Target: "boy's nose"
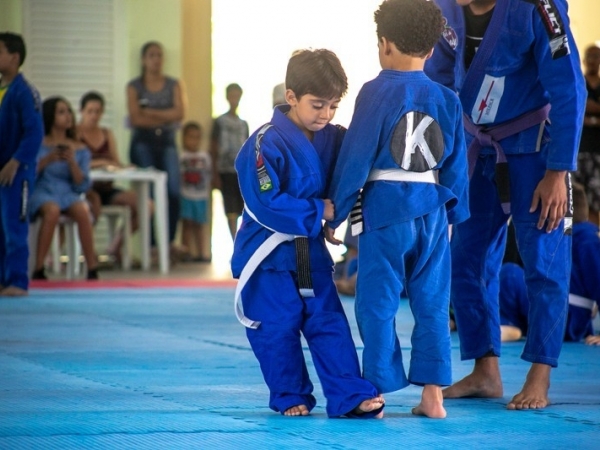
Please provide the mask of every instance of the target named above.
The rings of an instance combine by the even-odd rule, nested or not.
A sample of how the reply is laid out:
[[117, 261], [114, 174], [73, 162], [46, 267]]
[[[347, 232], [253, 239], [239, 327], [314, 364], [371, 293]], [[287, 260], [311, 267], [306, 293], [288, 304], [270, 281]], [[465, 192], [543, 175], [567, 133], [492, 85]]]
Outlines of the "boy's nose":
[[322, 118], [329, 120], [332, 119], [335, 113], [335, 110], [332, 108], [324, 108], [323, 111]]

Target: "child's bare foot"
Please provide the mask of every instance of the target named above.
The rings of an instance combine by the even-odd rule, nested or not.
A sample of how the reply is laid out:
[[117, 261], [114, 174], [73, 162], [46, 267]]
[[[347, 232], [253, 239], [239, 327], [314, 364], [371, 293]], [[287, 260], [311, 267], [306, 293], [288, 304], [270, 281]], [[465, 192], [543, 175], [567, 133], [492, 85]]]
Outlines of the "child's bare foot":
[[[360, 415], [374, 411], [381, 408], [385, 405], [385, 401], [382, 395], [377, 395], [379, 396], [363, 401], [353, 410], [353, 414]], [[381, 412], [374, 416], [374, 418], [379, 419], [383, 418], [383, 409]]]
[[14, 286], [9, 286], [0, 290], [0, 296], [15, 297], [21, 297], [26, 296], [28, 295], [28, 291], [18, 287]]
[[481, 358], [476, 360], [473, 372], [461, 380], [442, 391], [444, 398], [460, 398], [467, 397], [490, 398], [498, 398], [503, 396], [503, 389], [499, 367], [498, 357], [494, 356]]
[[287, 409], [284, 413], [285, 416], [305, 416], [309, 415], [309, 413], [308, 408], [304, 405], [297, 405]]
[[513, 397], [513, 399], [507, 404], [507, 409], [513, 410], [542, 409], [549, 405], [548, 392], [550, 385], [550, 376], [551, 366], [543, 364], [534, 363], [529, 371], [524, 385], [521, 391]]
[[412, 414], [416, 415], [425, 416], [431, 418], [446, 418], [446, 411], [443, 405], [443, 396], [441, 388], [436, 385], [424, 385], [421, 402], [419, 405], [412, 409]]

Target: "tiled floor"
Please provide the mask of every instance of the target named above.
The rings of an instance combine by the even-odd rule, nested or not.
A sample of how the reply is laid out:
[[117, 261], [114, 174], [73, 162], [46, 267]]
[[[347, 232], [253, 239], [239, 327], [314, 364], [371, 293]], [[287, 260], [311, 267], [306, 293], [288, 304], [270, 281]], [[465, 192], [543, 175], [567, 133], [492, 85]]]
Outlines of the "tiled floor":
[[[268, 394], [257, 363], [247, 343], [244, 331], [233, 315], [233, 286], [225, 281], [218, 287], [196, 287], [203, 274], [192, 280], [186, 277], [209, 270], [192, 265], [175, 269], [172, 276], [162, 281], [189, 288], [113, 288], [108, 280], [81, 288], [33, 288], [29, 297], [21, 299], [0, 299], [0, 449], [207, 449], [394, 449], [398, 448], [575, 449], [600, 449], [600, 348], [571, 343], [564, 346], [559, 368], [553, 372], [551, 398], [553, 405], [542, 411], [517, 412], [504, 410], [506, 402], [519, 388], [528, 366], [519, 359], [522, 342], [504, 345], [501, 367], [505, 385], [505, 398], [492, 400], [474, 399], [446, 401], [448, 419], [434, 420], [411, 416], [410, 409], [419, 401], [420, 389], [414, 386], [387, 396], [386, 417], [382, 420], [327, 419], [324, 410], [324, 399], [307, 350], [306, 354], [318, 404], [311, 417], [287, 419], [267, 409]], [[398, 330], [407, 364], [412, 320], [405, 300], [398, 314]], [[453, 336], [453, 373], [455, 380], [468, 373], [471, 364], [459, 362], [457, 337]], [[342, 298], [360, 354], [361, 348], [353, 313], [353, 298]], [[147, 285], [161, 278], [146, 274]]]

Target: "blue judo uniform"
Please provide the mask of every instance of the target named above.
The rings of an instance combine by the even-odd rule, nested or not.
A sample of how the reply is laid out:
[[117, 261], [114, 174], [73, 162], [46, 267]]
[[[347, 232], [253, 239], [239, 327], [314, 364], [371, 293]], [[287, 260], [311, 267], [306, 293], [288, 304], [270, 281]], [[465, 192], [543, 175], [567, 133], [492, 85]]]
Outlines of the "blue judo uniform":
[[[344, 140], [334, 174], [330, 196], [336, 208], [335, 219], [329, 224], [335, 229], [348, 216], [361, 190], [363, 231], [359, 236], [358, 272], [355, 308], [361, 336], [364, 343], [363, 360], [363, 375], [382, 392], [391, 392], [406, 387], [408, 383], [446, 385], [451, 384], [450, 338], [448, 324], [450, 261], [448, 237], [448, 223], [459, 223], [468, 217], [467, 185], [468, 181], [466, 152], [460, 103], [454, 92], [430, 80], [422, 71], [406, 72], [383, 70], [376, 78], [363, 86], [356, 100], [354, 115]], [[413, 333], [410, 370], [407, 378], [404, 370], [400, 345], [395, 330], [395, 318], [403, 288], [407, 291], [415, 322]], [[356, 221], [351, 213], [351, 223]]]
[[28, 286], [28, 230], [29, 226], [28, 215], [28, 201], [34, 184], [37, 154], [43, 138], [43, 129], [40, 96], [36, 89], [26, 81], [22, 74], [18, 74], [9, 85], [0, 105], [0, 168], [4, 166], [10, 159], [15, 158], [20, 164], [13, 182], [11, 186], [0, 186], [0, 285], [18, 287], [26, 290]]
[[465, 66], [465, 18], [463, 10], [454, 0], [436, 0], [446, 20], [445, 30], [424, 70], [431, 78], [457, 91], [464, 109], [471, 170], [470, 193], [470, 219], [454, 228], [452, 239], [452, 301], [460, 337], [462, 359], [480, 358], [486, 355], [500, 355], [499, 311], [498, 306], [499, 275], [505, 243], [507, 217], [512, 214], [531, 301], [528, 336], [522, 356], [526, 361], [556, 366], [562, 343], [567, 310], [571, 244], [568, 220], [552, 233], [536, 229], [541, 209], [529, 212], [535, 189], [547, 170], [570, 171], [575, 169], [585, 101], [585, 84], [580, 68], [580, 59], [569, 27], [566, 0], [505, 0], [497, 2], [482, 40], [468, 70]]
[[[305, 337], [327, 401], [327, 414], [331, 417], [349, 415], [363, 401], [377, 396], [377, 391], [372, 384], [361, 378], [358, 358], [347, 319], [337, 293], [332, 274], [333, 261], [326, 247], [322, 230], [323, 203], [343, 134], [342, 129], [329, 125], [315, 133], [312, 143], [285, 114], [288, 106], [276, 107], [270, 125], [254, 133], [241, 148], [235, 163], [245, 207], [240, 228], [236, 235], [232, 260], [232, 273], [238, 279], [251, 258], [275, 232], [307, 237], [314, 297], [303, 297], [299, 291], [296, 244], [292, 241], [282, 242], [264, 259], [250, 277], [241, 292], [244, 312], [249, 318], [261, 322], [257, 329], [247, 328], [247, 336], [260, 365], [266, 383], [270, 391], [270, 408], [283, 413], [290, 407], [302, 404], [312, 411], [316, 403], [303, 354], [300, 333]], [[364, 417], [379, 413], [375, 411]]]
[[[600, 250], [600, 239], [598, 235], [598, 228], [590, 222], [580, 222], [573, 225], [572, 262], [568, 314], [564, 336], [564, 340], [577, 342], [594, 333], [592, 322], [592, 310], [594, 303], [600, 305]], [[528, 312], [530, 305], [528, 297], [523, 269], [519, 265], [512, 263], [507, 263], [502, 266], [500, 277], [500, 324], [518, 327], [524, 335], [528, 335]]]

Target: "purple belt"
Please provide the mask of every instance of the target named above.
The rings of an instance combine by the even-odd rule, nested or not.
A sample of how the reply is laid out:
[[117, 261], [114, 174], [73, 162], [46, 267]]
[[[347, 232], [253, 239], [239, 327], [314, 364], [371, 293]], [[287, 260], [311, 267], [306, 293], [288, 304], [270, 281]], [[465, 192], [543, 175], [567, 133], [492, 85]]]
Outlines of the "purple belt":
[[469, 116], [463, 113], [463, 118], [465, 130], [474, 137], [467, 151], [469, 168], [469, 177], [471, 177], [478, 157], [482, 148], [487, 147], [493, 147], [496, 152], [496, 160], [497, 166], [496, 175], [496, 179], [503, 210], [508, 215], [510, 211], [510, 198], [508, 178], [508, 171], [506, 165], [506, 156], [499, 142], [508, 137], [519, 133], [534, 126], [538, 125], [548, 119], [551, 106], [548, 104], [540, 109], [528, 112], [516, 118], [496, 126], [488, 127], [474, 124]]

